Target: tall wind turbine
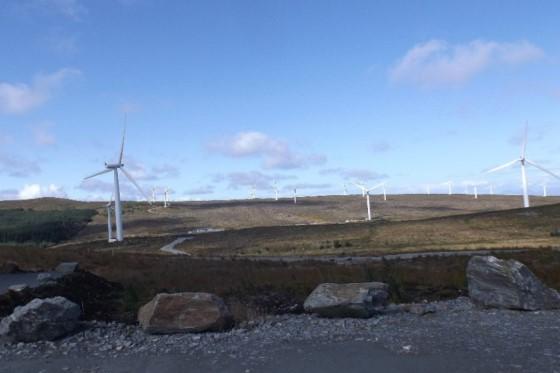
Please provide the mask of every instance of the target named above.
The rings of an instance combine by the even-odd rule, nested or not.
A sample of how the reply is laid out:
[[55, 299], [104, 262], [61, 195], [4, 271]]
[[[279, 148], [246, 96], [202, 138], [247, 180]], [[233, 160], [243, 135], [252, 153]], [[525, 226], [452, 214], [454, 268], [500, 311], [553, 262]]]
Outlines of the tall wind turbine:
[[383, 186], [384, 184], [385, 183], [381, 183], [370, 188], [368, 188], [361, 184], [355, 183], [353, 183], [355, 186], [362, 190], [366, 197], [367, 213], [367, 221], [371, 221], [372, 218], [370, 200], [370, 191], [374, 190]]
[[523, 206], [526, 208], [530, 207], [529, 197], [528, 192], [528, 184], [526, 170], [526, 165], [530, 165], [554, 177], [555, 178], [560, 179], [560, 176], [559, 176], [539, 165], [531, 161], [526, 158], [527, 134], [527, 124], [524, 131], [522, 143], [521, 154], [519, 158], [509, 162], [503, 165], [499, 166], [487, 171], [487, 173], [490, 173], [505, 169], [519, 163], [521, 170], [521, 174], [523, 197]]
[[297, 188], [294, 188], [293, 191], [293, 198], [294, 204], [297, 204]]
[[156, 202], [156, 188], [154, 187], [152, 187], [152, 198], [151, 200], [152, 204]]
[[547, 188], [547, 184], [546, 182], [542, 184], [543, 190], [543, 197], [547, 197], [548, 195]]
[[138, 184], [126, 170], [125, 171], [123, 160], [124, 149], [126, 130], [126, 124], [123, 133], [119, 157], [117, 163], [109, 163], [105, 162], [105, 170], [96, 173], [89, 176], [84, 179], [85, 180], [107, 173], [113, 172], [114, 180], [114, 193], [113, 191], [115, 206], [114, 204], [116, 227], [116, 241], [123, 241], [122, 209], [120, 194], [119, 175], [118, 171], [120, 170], [146, 199], [149, 203], [149, 199], [145, 193]]

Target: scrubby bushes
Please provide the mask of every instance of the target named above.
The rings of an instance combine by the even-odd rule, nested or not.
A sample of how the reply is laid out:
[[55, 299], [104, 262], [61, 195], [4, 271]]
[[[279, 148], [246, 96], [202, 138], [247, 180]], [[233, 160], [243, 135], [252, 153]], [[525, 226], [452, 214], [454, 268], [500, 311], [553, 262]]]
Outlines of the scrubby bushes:
[[87, 224], [96, 213], [94, 209], [74, 209], [43, 211], [38, 211], [31, 209], [8, 209], [6, 210], [0, 210], [0, 243], [57, 243], [71, 238], [87, 225]]

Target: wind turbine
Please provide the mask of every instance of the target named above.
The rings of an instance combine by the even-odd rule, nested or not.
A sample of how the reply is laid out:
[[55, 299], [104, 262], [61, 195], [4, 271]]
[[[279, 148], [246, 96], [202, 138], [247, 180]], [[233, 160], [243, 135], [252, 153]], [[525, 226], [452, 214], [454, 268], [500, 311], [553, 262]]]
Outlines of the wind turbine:
[[487, 173], [492, 173], [504, 169], [508, 168], [516, 164], [520, 163], [523, 197], [523, 204], [524, 208], [530, 207], [529, 197], [528, 192], [528, 184], [526, 172], [526, 165], [530, 165], [554, 177], [555, 178], [560, 179], [560, 176], [559, 176], [539, 165], [531, 161], [526, 158], [527, 134], [527, 124], [524, 131], [522, 143], [521, 154], [519, 158], [509, 162], [503, 165], [499, 166], [487, 171]]
[[374, 190], [384, 185], [384, 183], [381, 183], [370, 188], [368, 188], [361, 184], [355, 183], [353, 183], [355, 186], [362, 190], [366, 197], [367, 213], [367, 221], [371, 221], [372, 218], [370, 200], [370, 191]]
[[155, 203], [156, 201], [156, 188], [154, 187], [152, 187], [152, 200], [151, 198], [152, 203]]
[[448, 187], [448, 195], [452, 195], [453, 194], [452, 189], [453, 182], [451, 181], [446, 181], [448, 182], [444, 182], [443, 185], [447, 185]]
[[293, 191], [293, 196], [294, 204], [297, 204], [297, 188], [294, 188]]
[[169, 189], [167, 186], [164, 191], [164, 208], [166, 208], [170, 205], [169, 202]]
[[343, 185], [344, 191], [344, 195], [347, 196], [348, 194], [347, 185], [345, 182]]
[[256, 186], [254, 184], [251, 186], [250, 197], [252, 199], [256, 199]]
[[385, 182], [382, 183], [378, 185], [382, 188], [383, 196], [383, 200], [386, 201], [387, 201], [386, 184]]
[[122, 209], [120, 194], [119, 175], [118, 171], [120, 170], [146, 199], [149, 203], [149, 199], [144, 192], [130, 174], [125, 170], [123, 160], [124, 149], [126, 130], [126, 124], [123, 133], [119, 157], [117, 163], [109, 163], [105, 162], [105, 170], [95, 173], [83, 179], [86, 180], [107, 173], [113, 172], [114, 178], [114, 193], [113, 191], [115, 205], [114, 208], [115, 212], [116, 230], [116, 241], [123, 241]]
[[489, 184], [489, 187], [490, 195], [494, 195], [494, 189], [493, 184]]
[[546, 182], [542, 184], [543, 190], [543, 197], [547, 197], [548, 195], [547, 188], [547, 184]]
[[474, 199], [478, 199], [478, 185], [476, 184], [473, 185]]

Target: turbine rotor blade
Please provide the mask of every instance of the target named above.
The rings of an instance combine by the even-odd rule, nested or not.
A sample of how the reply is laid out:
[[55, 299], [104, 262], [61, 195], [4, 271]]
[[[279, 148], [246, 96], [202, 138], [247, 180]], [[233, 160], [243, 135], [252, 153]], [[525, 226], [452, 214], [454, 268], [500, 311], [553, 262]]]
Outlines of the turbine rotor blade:
[[134, 185], [144, 198], [151, 204], [151, 202], [149, 199], [149, 198], [139, 185], [125, 169], [121, 167], [120, 169], [123, 173], [129, 180], [130, 182], [134, 184]]
[[124, 152], [124, 148], [126, 132], [126, 121], [125, 124], [123, 131], [122, 139], [118, 164], [122, 164], [123, 156]]
[[386, 183], [387, 182], [384, 182], [380, 183], [368, 189], [371, 191], [379, 188], [384, 186]]
[[103, 174], [108, 173], [112, 171], [111, 169], [106, 169], [104, 170], [91, 175], [84, 178], [83, 180], [86, 180]]
[[552, 172], [537, 164], [529, 160], [525, 160], [526, 162], [527, 163], [540, 170], [554, 177], [555, 178], [560, 180], [560, 176], [559, 176]]
[[521, 160], [516, 159], [503, 165], [496, 167], [485, 172], [486, 173], [492, 173], [509, 167], [520, 161]]

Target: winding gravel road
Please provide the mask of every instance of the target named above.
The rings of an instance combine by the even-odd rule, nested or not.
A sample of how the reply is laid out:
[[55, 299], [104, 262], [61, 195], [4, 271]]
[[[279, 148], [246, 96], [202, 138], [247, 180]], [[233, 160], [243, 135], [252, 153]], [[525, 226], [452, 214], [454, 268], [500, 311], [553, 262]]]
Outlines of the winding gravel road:
[[87, 325], [85, 330], [65, 339], [54, 342], [0, 346], [0, 372], [211, 372], [451, 372], [560, 372], [560, 311], [527, 312], [477, 309], [465, 297], [451, 301], [434, 303], [435, 312], [421, 316], [410, 313], [397, 313], [378, 316], [367, 320], [353, 319], [323, 319], [308, 315], [289, 315], [269, 317], [258, 322], [251, 322], [224, 333], [215, 333], [153, 336], [145, 334], [137, 326], [117, 324], [93, 323]]

